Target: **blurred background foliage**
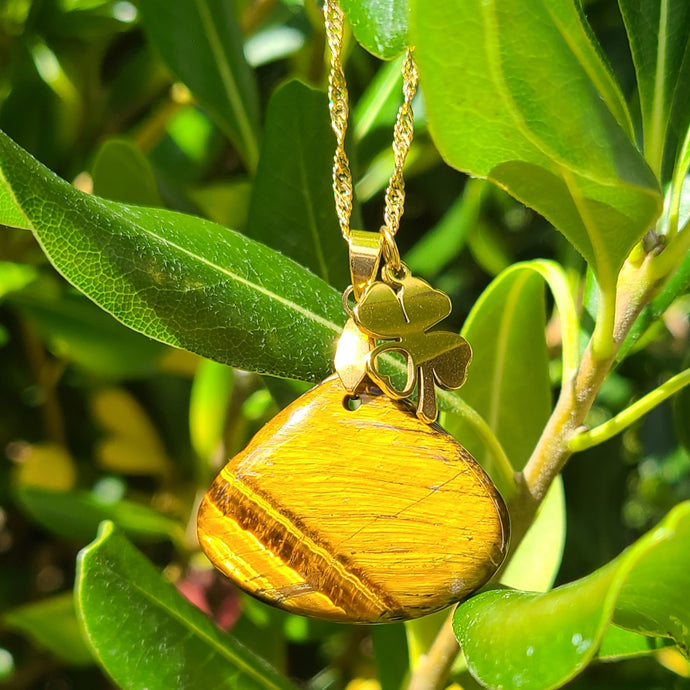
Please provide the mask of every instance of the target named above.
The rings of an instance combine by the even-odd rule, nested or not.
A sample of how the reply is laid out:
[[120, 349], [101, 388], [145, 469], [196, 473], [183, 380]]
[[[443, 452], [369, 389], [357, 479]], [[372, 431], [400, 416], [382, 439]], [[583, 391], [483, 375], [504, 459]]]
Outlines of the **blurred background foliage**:
[[[79, 635], [71, 597], [77, 551], [94, 538], [99, 521], [113, 519], [193, 602], [212, 613], [217, 622], [293, 677], [315, 688], [377, 689], [375, 647], [391, 675], [407, 665], [402, 626], [374, 630], [319, 623], [277, 612], [236, 593], [210, 569], [194, 548], [195, 503], [225, 458], [239, 450], [262, 424], [305, 386], [248, 374], [169, 348], [127, 329], [67, 284], [52, 268], [29, 232], [2, 228], [0, 239], [0, 680], [7, 688], [111, 688]], [[270, 98], [291, 77], [323, 90], [326, 80], [321, 10], [310, 0], [237, 0], [234, 4], [257, 97], [248, 136], [238, 143], [211, 107], [202, 108], [165, 60], [155, 13], [127, 0], [1, 0], [0, 5], [0, 128], [39, 160], [80, 189], [129, 203], [164, 206], [211, 219], [240, 231], [268, 227], [272, 210], [252, 203], [253, 185], [272, 185], [258, 162], [259, 141], [287, 135], [271, 130], [270, 107], [290, 112], [291, 91]], [[536, 257], [555, 258], [565, 266], [575, 289], [583, 291], [584, 263], [571, 246], [541, 218], [483, 181], [469, 180], [444, 165], [426, 133], [422, 97], [416, 101], [417, 132], [407, 172], [408, 194], [400, 244], [411, 268], [451, 295], [457, 329], [488, 282], [512, 262]], [[576, 456], [564, 471], [568, 531], [558, 582], [568, 582], [606, 563], [690, 493], [690, 388], [617, 438]], [[354, 107], [351, 148], [363, 227], [378, 227], [384, 188], [391, 169], [391, 125], [400, 97], [397, 61], [381, 64], [350, 39], [347, 46], [347, 74]], [[676, 303], [639, 349], [610, 376], [591, 414], [592, 425], [603, 422], [688, 364], [690, 300], [687, 296]], [[571, 684], [578, 688], [690, 688], [690, 667], [675, 654], [661, 654], [615, 664], [596, 664]], [[634, 71], [616, 2], [600, 0], [586, 3], [586, 12], [627, 95], [634, 93]], [[314, 128], [328, 132], [325, 95], [313, 93]], [[547, 335], [557, 382], [558, 327], [551, 323]], [[183, 33], [176, 46], [183, 68], [188, 48]], [[335, 268], [331, 283], [343, 289], [346, 276]], [[334, 215], [322, 218], [340, 243]], [[315, 152], [329, 162], [333, 142]], [[337, 266], [346, 249], [333, 248]], [[465, 674], [462, 687], [473, 687]]]

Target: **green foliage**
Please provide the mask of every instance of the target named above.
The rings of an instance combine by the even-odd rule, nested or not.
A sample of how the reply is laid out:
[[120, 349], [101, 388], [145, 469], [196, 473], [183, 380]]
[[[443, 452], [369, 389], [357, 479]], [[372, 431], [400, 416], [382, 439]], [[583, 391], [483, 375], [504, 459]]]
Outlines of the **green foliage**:
[[[415, 22], [417, 54], [421, 72], [427, 76], [424, 87], [432, 132], [444, 158], [455, 167], [476, 176], [488, 178], [543, 215], [566, 236], [591, 265], [603, 290], [612, 290], [616, 275], [628, 253], [660, 213], [661, 205], [658, 183], [632, 142], [631, 118], [618, 88], [571, 0], [550, 3], [514, 1], [461, 3], [453, 1], [419, 5]], [[560, 89], [543, 88], [544, 84], [568, 84], [566, 98]], [[457, 76], [462, 74], [463, 88], [448, 88]]]
[[[165, 582], [141, 554], [106, 521], [95, 541], [81, 552], [76, 579], [76, 603], [89, 643], [110, 675], [121, 687], [191, 687], [197, 684], [214, 687], [271, 690], [287, 690], [293, 686], [265, 662], [230, 636], [225, 635], [198, 609], [185, 600], [172, 584]], [[150, 654], [155, 646], [156, 654]]]
[[243, 42], [234, 1], [202, 0], [170, 4], [162, 0], [143, 0], [140, 4], [143, 25], [151, 42], [173, 73], [191, 89], [218, 124], [238, 148], [250, 168], [255, 169], [258, 159], [258, 133], [259, 113], [257, 89], [254, 75], [247, 64], [242, 48]]
[[291, 81], [276, 90], [268, 104], [262, 153], [253, 188], [247, 227], [247, 235], [272, 247], [306, 267], [327, 282], [343, 291], [349, 283], [349, 276], [346, 244], [342, 240], [334, 208], [331, 175], [335, 140], [328, 117], [328, 99], [325, 93], [311, 88], [297, 81]]
[[[349, 280], [347, 251], [334, 212], [331, 184], [334, 137], [329, 125], [322, 15], [313, 0], [138, 0], [10, 0], [0, 6], [0, 449], [0, 598], [0, 678], [20, 687], [129, 688], [360, 688], [441, 690], [451, 684], [511, 689], [684, 687], [690, 674], [687, 604], [690, 477], [690, 175], [690, 8], [685, 0], [411, 0], [341, 0], [348, 20], [344, 59], [352, 112], [348, 147], [355, 183], [354, 228], [379, 228], [384, 190], [392, 170], [392, 124], [401, 99], [400, 54], [413, 42], [422, 91], [415, 100], [415, 138], [406, 168], [406, 211], [397, 240], [410, 269], [450, 294], [455, 308], [449, 322], [469, 340], [475, 354], [463, 389], [439, 394], [441, 421], [485, 466], [509, 502], [514, 548], [497, 581], [456, 608], [452, 623], [464, 653], [454, 662], [449, 611], [411, 623], [367, 628], [334, 625], [286, 614], [236, 592], [209, 566], [194, 540], [197, 502], [221, 466], [278, 410], [331, 372], [336, 341], [345, 319], [340, 293]], [[390, 357], [383, 368], [401, 376], [404, 364]]]
[[[490, 688], [506, 686], [525, 689], [558, 688], [582, 669], [596, 654], [608, 625], [612, 622], [627, 629], [650, 635], [669, 637], [687, 651], [690, 640], [688, 633], [690, 620], [683, 602], [690, 564], [687, 543], [690, 527], [690, 503], [683, 503], [671, 512], [661, 525], [638, 541], [614, 561], [579, 581], [562, 586], [543, 594], [511, 590], [491, 590], [477, 596], [456, 611], [454, 627], [474, 676]], [[495, 652], [491, 655], [484, 653], [488, 643]], [[657, 581], [656, 573], [664, 572], [663, 582]], [[525, 630], [525, 620], [531, 623]]]

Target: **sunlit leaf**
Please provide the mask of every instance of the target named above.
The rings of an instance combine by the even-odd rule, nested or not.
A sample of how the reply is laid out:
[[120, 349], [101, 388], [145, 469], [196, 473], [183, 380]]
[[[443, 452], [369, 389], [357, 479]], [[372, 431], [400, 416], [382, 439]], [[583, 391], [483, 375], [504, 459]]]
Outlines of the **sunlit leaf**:
[[185, 599], [110, 523], [104, 523], [96, 540], [80, 553], [75, 587], [78, 611], [89, 642], [99, 662], [120, 687], [129, 690], [197, 687], [257, 690], [287, 690], [293, 687], [289, 681], [232, 637], [221, 632], [209, 618]]
[[473, 676], [489, 687], [510, 687], [519, 690], [545, 690], [558, 687], [576, 675], [593, 659], [611, 622], [637, 632], [671, 638], [687, 653], [690, 636], [690, 615], [685, 604], [690, 570], [690, 551], [686, 548], [690, 534], [690, 501], [676, 507], [661, 523], [613, 561], [586, 577], [543, 594], [514, 590], [491, 590], [480, 594], [459, 606], [455, 614], [454, 627]]
[[12, 193], [49, 258], [63, 275], [97, 304], [130, 327], [160, 341], [189, 350], [227, 364], [264, 373], [316, 381], [330, 375], [336, 339], [345, 320], [340, 294], [307, 270], [278, 253], [235, 232], [198, 218], [164, 210], [129, 206], [83, 194], [48, 171], [0, 133], [0, 168], [5, 180], [4, 190]]
[[342, 7], [352, 27], [357, 40], [370, 52], [383, 59], [392, 59], [406, 48], [408, 40], [408, 19], [409, 9], [408, 0], [341, 0]]
[[[545, 339], [545, 284], [543, 278], [526, 265], [518, 264], [495, 279], [475, 304], [461, 331], [473, 348], [473, 359], [468, 370], [468, 378], [461, 391], [462, 398], [482, 416], [499, 440], [515, 469], [521, 469], [531, 453], [551, 412], [551, 395], [548, 371], [548, 356]], [[490, 468], [490, 458], [482, 442], [464, 418], [447, 415], [443, 423], [484, 466]]]
[[199, 364], [193, 383], [189, 408], [190, 439], [198, 460], [199, 480], [211, 481], [211, 462], [219, 449], [223, 449], [223, 439], [229, 404], [234, 382], [234, 374], [231, 368], [209, 360], [202, 360]]
[[431, 4], [414, 0], [411, 27], [426, 101], [430, 130], [440, 151], [449, 164], [474, 176], [488, 178], [543, 215], [564, 234], [592, 266], [602, 287], [610, 291], [623, 260], [661, 212], [661, 197], [656, 179], [631, 141], [632, 128], [624, 100], [575, 4], [570, 0], [489, 0], [454, 0]]

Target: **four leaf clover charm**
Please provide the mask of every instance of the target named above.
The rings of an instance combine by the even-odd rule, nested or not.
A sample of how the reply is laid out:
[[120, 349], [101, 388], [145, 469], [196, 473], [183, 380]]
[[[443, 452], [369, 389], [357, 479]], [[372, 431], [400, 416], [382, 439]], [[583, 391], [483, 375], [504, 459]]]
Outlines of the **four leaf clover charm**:
[[[408, 398], [418, 386], [417, 416], [424, 421], [430, 423], [436, 420], [437, 412], [435, 385], [448, 389], [457, 389], [464, 383], [467, 368], [472, 356], [470, 345], [462, 336], [448, 331], [428, 331], [451, 313], [451, 302], [446, 294], [431, 287], [427, 282], [411, 276], [405, 268], [399, 277], [387, 273], [386, 282], [376, 281], [368, 287], [353, 310], [353, 323], [376, 344], [365, 357], [368, 376], [392, 399]], [[407, 375], [404, 386], [398, 388], [389, 376], [383, 373], [383, 355], [394, 352], [406, 359]]]

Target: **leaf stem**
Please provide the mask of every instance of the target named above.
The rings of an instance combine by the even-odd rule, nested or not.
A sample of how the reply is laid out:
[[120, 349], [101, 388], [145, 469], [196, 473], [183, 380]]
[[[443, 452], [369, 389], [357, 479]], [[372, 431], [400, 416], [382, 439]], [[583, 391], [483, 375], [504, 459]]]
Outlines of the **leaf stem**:
[[589, 431], [580, 434], [571, 439], [569, 443], [569, 449], [573, 452], [578, 452], [602, 443], [619, 433], [666, 399], [686, 386], [690, 384], [690, 367], [669, 379], [663, 384], [608, 421]]
[[616, 311], [616, 292], [615, 288], [602, 289], [600, 285], [600, 295], [596, 321], [590, 345], [592, 356], [598, 360], [605, 361], [610, 358], [614, 348], [614, 330]]

